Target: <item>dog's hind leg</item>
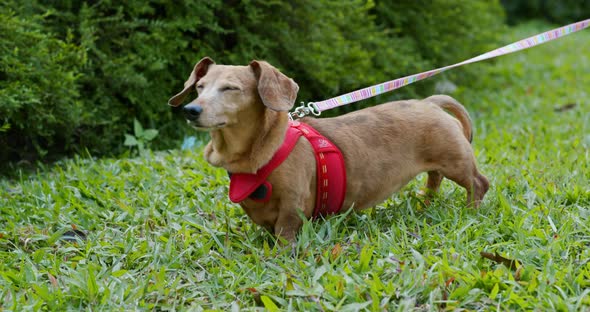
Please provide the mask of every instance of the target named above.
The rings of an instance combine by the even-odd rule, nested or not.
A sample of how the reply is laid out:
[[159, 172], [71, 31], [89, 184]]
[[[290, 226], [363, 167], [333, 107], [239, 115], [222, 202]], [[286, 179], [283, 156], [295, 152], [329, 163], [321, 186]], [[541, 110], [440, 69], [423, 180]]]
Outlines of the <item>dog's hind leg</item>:
[[475, 166], [475, 162], [470, 164], [469, 168], [453, 167], [448, 167], [441, 170], [442, 174], [447, 178], [455, 182], [466, 189], [467, 193], [467, 205], [474, 207], [478, 207], [489, 187], [489, 183], [485, 176], [481, 175]]
[[425, 197], [424, 202], [426, 205], [430, 205], [430, 201], [438, 190], [444, 176], [438, 171], [434, 170], [432, 171], [428, 171], [428, 178], [425, 186], [427, 190], [423, 191], [419, 191], [421, 192], [419, 194]]

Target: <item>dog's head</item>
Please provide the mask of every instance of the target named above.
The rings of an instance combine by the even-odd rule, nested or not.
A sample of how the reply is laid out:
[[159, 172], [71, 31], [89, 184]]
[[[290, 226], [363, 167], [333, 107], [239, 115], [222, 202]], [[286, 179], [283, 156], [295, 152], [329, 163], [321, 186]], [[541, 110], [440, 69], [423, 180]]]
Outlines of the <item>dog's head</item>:
[[289, 111], [294, 105], [299, 87], [295, 82], [264, 61], [253, 61], [247, 66], [216, 65], [212, 59], [205, 57], [197, 63], [184, 85], [184, 89], [169, 100], [169, 105], [176, 107], [181, 105], [183, 101], [191, 91], [196, 90], [199, 95], [183, 108], [186, 117], [189, 123], [197, 129], [208, 130], [230, 127], [241, 122], [256, 120], [252, 118], [252, 114], [258, 114], [265, 109], [270, 109], [276, 111]]

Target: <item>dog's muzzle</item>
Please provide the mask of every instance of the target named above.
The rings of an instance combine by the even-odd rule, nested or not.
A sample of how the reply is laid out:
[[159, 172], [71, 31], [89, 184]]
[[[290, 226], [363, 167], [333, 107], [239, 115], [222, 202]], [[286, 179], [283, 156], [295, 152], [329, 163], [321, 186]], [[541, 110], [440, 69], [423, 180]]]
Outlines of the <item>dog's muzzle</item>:
[[196, 121], [199, 117], [202, 111], [202, 107], [199, 105], [193, 105], [189, 104], [189, 105], [184, 106], [183, 110], [185, 115], [186, 119], [190, 121]]

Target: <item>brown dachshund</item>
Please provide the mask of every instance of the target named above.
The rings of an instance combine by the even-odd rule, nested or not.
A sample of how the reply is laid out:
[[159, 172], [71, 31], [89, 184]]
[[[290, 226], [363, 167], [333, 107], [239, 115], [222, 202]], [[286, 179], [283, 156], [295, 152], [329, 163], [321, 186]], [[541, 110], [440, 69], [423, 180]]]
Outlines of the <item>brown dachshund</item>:
[[[388, 198], [421, 172], [428, 172], [427, 189], [436, 193], [444, 176], [467, 189], [467, 203], [477, 207], [489, 188], [488, 179], [478, 172], [471, 145], [472, 129], [468, 113], [460, 103], [447, 95], [435, 95], [422, 100], [411, 100], [391, 102], [360, 110], [333, 118], [304, 118], [300, 120], [314, 128], [340, 148], [344, 157], [346, 172], [346, 193], [342, 209], [363, 209], [376, 205]], [[169, 105], [179, 106], [190, 92], [196, 89], [198, 96], [183, 108], [191, 127], [210, 132], [211, 139], [204, 150], [204, 156], [211, 165], [223, 168], [232, 173], [255, 173], [270, 161], [283, 142], [289, 123], [288, 111], [293, 107], [299, 87], [295, 82], [264, 61], [253, 61], [247, 66], [218, 65], [206, 56], [196, 64], [182, 91], [170, 99]], [[240, 204], [253, 221], [289, 241], [293, 241], [303, 222], [298, 211], [311, 218], [316, 202], [316, 170], [314, 152], [308, 140], [300, 137], [290, 155], [266, 179], [272, 186], [272, 194], [266, 203], [247, 198]]]

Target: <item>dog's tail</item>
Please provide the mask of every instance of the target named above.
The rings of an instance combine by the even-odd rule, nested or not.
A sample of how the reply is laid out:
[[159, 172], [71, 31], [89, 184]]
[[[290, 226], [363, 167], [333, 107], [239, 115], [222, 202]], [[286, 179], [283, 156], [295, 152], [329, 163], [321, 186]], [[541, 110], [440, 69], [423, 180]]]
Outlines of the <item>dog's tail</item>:
[[429, 101], [450, 112], [458, 119], [462, 126], [464, 135], [468, 140], [471, 144], [473, 138], [472, 123], [469, 115], [467, 111], [462, 104], [457, 101], [453, 98], [449, 96], [445, 95], [436, 95], [426, 98], [425, 100]]

